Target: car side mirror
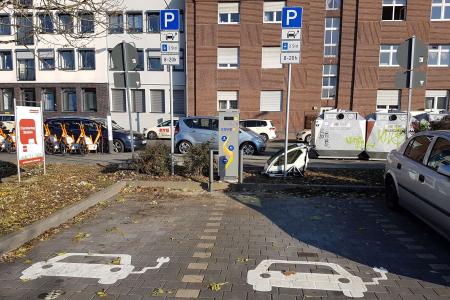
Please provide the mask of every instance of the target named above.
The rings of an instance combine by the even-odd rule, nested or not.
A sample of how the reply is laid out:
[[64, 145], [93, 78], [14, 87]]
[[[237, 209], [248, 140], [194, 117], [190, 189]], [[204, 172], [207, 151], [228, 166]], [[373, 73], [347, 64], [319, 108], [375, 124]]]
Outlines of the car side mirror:
[[450, 165], [441, 164], [437, 170], [438, 173], [445, 176], [450, 177]]

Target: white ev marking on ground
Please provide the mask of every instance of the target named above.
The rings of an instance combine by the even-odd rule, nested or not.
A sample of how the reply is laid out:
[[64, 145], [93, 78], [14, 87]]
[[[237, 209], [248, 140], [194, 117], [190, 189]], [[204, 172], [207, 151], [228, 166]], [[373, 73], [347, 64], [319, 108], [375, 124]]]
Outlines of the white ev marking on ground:
[[[378, 285], [380, 280], [387, 280], [387, 270], [379, 268], [372, 268], [375, 272], [379, 273], [381, 277], [373, 279], [373, 282], [363, 282], [361, 278], [351, 274], [339, 265], [332, 263], [297, 261], [271, 260], [264, 260], [253, 270], [248, 271], [247, 278], [247, 283], [253, 286], [253, 290], [266, 292], [271, 291], [272, 287], [278, 287], [300, 289], [327, 290], [330, 291], [342, 291], [346, 297], [361, 298], [367, 290], [366, 286], [371, 285]], [[306, 265], [320, 266], [330, 268], [337, 274], [326, 274], [293, 272], [284, 274], [280, 271], [269, 271], [269, 267], [273, 264]]]
[[[80, 253], [67, 253], [63, 255], [55, 257], [49, 260], [36, 263], [31, 266], [22, 272], [21, 280], [33, 280], [43, 276], [62, 277], [91, 278], [99, 279], [98, 283], [103, 284], [113, 284], [118, 280], [126, 278], [131, 274], [144, 274], [147, 270], [158, 269], [165, 263], [169, 263], [170, 259], [169, 257], [159, 257], [157, 260], [157, 265], [153, 267], [148, 267], [144, 268], [140, 271], [133, 271], [135, 267], [131, 264], [131, 256], [124, 254], [102, 254]], [[105, 257], [115, 259], [120, 258], [120, 262], [117, 264], [100, 264], [74, 263], [60, 262], [63, 260], [72, 256], [93, 257]]]

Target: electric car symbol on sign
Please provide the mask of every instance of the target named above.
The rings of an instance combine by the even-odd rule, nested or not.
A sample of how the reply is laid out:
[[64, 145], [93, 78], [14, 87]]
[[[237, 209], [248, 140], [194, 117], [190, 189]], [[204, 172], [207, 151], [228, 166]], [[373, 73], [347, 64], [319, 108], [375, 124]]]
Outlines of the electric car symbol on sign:
[[[381, 277], [374, 279], [373, 282], [363, 282], [361, 278], [351, 274], [339, 265], [332, 263], [297, 261], [269, 260], [264, 260], [254, 270], [250, 270], [247, 275], [247, 283], [253, 286], [253, 290], [265, 292], [271, 291], [272, 287], [278, 287], [300, 289], [327, 290], [332, 291], [342, 291], [346, 297], [361, 298], [367, 290], [366, 286], [371, 285], [378, 285], [380, 280], [387, 280], [386, 274], [387, 270], [375, 268], [373, 270], [381, 275]], [[269, 271], [269, 267], [273, 264], [306, 265], [318, 266], [330, 268], [334, 274], [303, 273], [299, 272], [294, 273], [277, 271]]]
[[[158, 264], [153, 267], [148, 267], [144, 268], [140, 271], [133, 272], [135, 267], [131, 264], [131, 256], [124, 254], [100, 254], [78, 253], [66, 253], [66, 254], [55, 257], [47, 261], [42, 261], [34, 264], [30, 267], [22, 272], [21, 280], [33, 280], [43, 276], [56, 277], [96, 278], [94, 279], [99, 279], [98, 284], [113, 284], [118, 280], [126, 278], [131, 274], [142, 274], [151, 269], [157, 269], [171, 260], [167, 257], [161, 257], [157, 259]], [[62, 262], [61, 261], [70, 257], [77, 257], [75, 256], [90, 257], [104, 257], [114, 259], [120, 262], [117, 264], [97, 264]]]

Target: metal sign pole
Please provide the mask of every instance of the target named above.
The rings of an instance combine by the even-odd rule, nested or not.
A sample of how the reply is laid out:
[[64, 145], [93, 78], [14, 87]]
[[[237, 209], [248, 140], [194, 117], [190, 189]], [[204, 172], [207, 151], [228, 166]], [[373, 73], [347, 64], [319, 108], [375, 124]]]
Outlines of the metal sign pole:
[[288, 172], [287, 167], [288, 163], [287, 158], [288, 160], [288, 153], [289, 133], [289, 120], [290, 104], [291, 84], [292, 66], [290, 63], [288, 66], [288, 84], [287, 91], [286, 108], [285, 129], [285, 145], [284, 166], [284, 177], [288, 177]]
[[20, 133], [19, 124], [17, 116], [17, 101], [15, 97], [14, 100], [14, 106], [15, 122], [15, 126], [16, 144], [16, 150], [17, 166], [18, 182], [21, 183], [21, 179], [20, 164], [19, 155]]
[[415, 65], [414, 67], [415, 54], [416, 40], [416, 36], [411, 37], [411, 53], [410, 57], [409, 76], [409, 90], [408, 101], [407, 120], [406, 129], [407, 133], [406, 134], [407, 138], [411, 136], [410, 131], [411, 114], [412, 106], [412, 98], [414, 78], [414, 71]]
[[173, 66], [169, 65], [170, 88], [170, 117], [171, 127], [170, 125], [171, 131], [171, 174], [173, 177], [175, 173], [174, 154], [175, 150], [174, 139], [174, 121], [173, 100]]
[[128, 79], [128, 71], [129, 73], [128, 66], [128, 55], [127, 51], [126, 42], [122, 41], [123, 56], [123, 60], [125, 76], [126, 100], [127, 99], [128, 112], [130, 131], [130, 135], [131, 149], [132, 159], [134, 160], [135, 156], [134, 155], [134, 140], [132, 124], [131, 105], [131, 98]]
[[42, 140], [42, 145], [43, 163], [43, 170], [45, 176], [47, 174], [46, 169], [46, 158], [45, 147], [45, 143], [43, 123], [44, 117], [43, 119], [44, 103], [41, 98], [40, 106], [41, 110], [41, 116], [42, 124], [41, 129], [43, 141]]

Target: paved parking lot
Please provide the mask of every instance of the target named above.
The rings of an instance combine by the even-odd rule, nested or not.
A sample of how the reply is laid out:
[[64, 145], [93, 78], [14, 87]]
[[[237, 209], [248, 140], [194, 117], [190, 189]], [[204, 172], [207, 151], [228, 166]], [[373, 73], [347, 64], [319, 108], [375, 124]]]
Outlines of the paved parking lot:
[[[105, 292], [108, 299], [164, 299], [187, 298], [217, 299], [303, 299], [311, 297], [326, 299], [346, 298], [345, 294], [355, 297], [363, 295], [363, 299], [450, 299], [450, 244], [408, 213], [395, 213], [387, 210], [379, 197], [344, 194], [325, 197], [306, 197], [281, 194], [213, 194], [192, 194], [181, 190], [179, 194], [168, 197], [150, 197], [148, 193], [134, 194], [114, 204], [83, 223], [66, 229], [46, 241], [39, 243], [28, 256], [14, 263], [0, 263], [0, 299], [43, 299], [51, 290], [62, 290], [64, 294], [56, 299], [93, 299]], [[124, 277], [110, 284], [98, 284], [100, 278], [111, 278], [97, 269], [89, 269], [89, 264], [102, 263], [112, 270], [117, 265], [111, 257], [72, 258], [64, 261], [84, 263], [76, 277], [46, 276], [32, 280], [20, 280], [23, 271], [35, 263], [72, 252], [94, 254], [129, 254], [136, 273], [144, 268], [155, 266], [159, 257], [169, 257], [170, 261], [140, 274], [126, 273]], [[258, 274], [255, 285], [247, 284], [247, 274], [265, 260], [281, 260]], [[386, 280], [376, 280], [383, 275], [372, 268], [384, 268], [388, 271]], [[43, 265], [39, 272], [51, 272], [52, 268]], [[267, 282], [271, 285], [268, 291], [260, 291]], [[58, 271], [72, 273], [67, 266]], [[273, 281], [263, 281], [272, 275]]]

